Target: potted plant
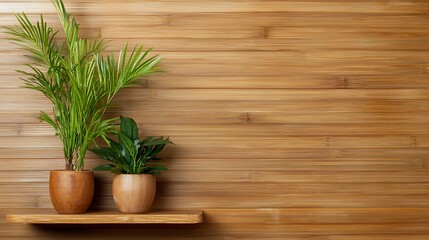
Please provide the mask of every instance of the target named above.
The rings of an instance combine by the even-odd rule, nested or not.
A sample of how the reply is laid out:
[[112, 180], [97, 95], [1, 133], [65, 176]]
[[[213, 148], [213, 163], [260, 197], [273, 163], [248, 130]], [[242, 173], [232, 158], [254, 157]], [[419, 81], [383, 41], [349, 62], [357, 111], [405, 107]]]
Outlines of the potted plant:
[[95, 139], [100, 137], [106, 139], [106, 134], [114, 132], [113, 119], [103, 119], [103, 115], [114, 97], [121, 89], [135, 84], [138, 78], [157, 71], [160, 60], [158, 56], [146, 58], [151, 49], [145, 50], [141, 47], [128, 51], [127, 46], [119, 53], [118, 61], [112, 54], [106, 57], [101, 55], [106, 46], [106, 41], [85, 39], [79, 37], [79, 26], [73, 17], [68, 14], [62, 0], [52, 0], [56, 9], [65, 34], [65, 40], [61, 42], [57, 40], [56, 36], [58, 32], [49, 27], [41, 14], [40, 21], [33, 24], [27, 17], [25, 13], [16, 15], [19, 25], [7, 28], [7, 32], [13, 36], [13, 40], [29, 52], [28, 58], [31, 62], [27, 71], [17, 71], [24, 74], [25, 87], [42, 93], [54, 104], [52, 113], [41, 112], [41, 119], [51, 125], [55, 130], [56, 135], [62, 140], [65, 162], [65, 170], [51, 171], [49, 181], [50, 195], [54, 208], [60, 213], [81, 213], [86, 211], [92, 200], [94, 184], [93, 171], [84, 171], [84, 162], [87, 149], [93, 144]]
[[149, 211], [155, 197], [156, 183], [155, 175], [167, 169], [161, 161], [158, 155], [164, 148], [167, 144], [172, 143], [169, 138], [159, 137], [158, 138], [150, 136], [140, 141], [138, 134], [138, 130], [136, 122], [133, 119], [120, 116], [120, 131], [116, 132], [119, 143], [107, 137], [108, 147], [91, 149], [91, 151], [111, 163], [96, 167], [92, 170], [99, 170], [110, 171], [116, 174], [113, 179], [112, 190], [113, 197], [116, 205], [119, 210], [124, 213], [145, 213]]

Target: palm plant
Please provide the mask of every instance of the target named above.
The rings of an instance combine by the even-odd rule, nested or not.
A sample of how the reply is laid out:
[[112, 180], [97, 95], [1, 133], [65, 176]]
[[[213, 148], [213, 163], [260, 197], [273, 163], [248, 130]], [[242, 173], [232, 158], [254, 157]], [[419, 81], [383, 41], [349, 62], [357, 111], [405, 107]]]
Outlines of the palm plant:
[[41, 15], [40, 20], [33, 24], [24, 13], [15, 15], [20, 25], [6, 28], [8, 33], [12, 35], [11, 39], [28, 51], [31, 64], [26, 65], [31, 69], [27, 71], [17, 71], [24, 74], [24, 87], [42, 92], [53, 104], [53, 112], [49, 114], [42, 111], [41, 118], [55, 129], [56, 134], [62, 141], [66, 170], [83, 170], [85, 156], [88, 148], [100, 137], [107, 141], [107, 134], [116, 132], [112, 122], [117, 119], [103, 119], [104, 114], [115, 95], [123, 88], [135, 85], [137, 80], [141, 77], [158, 71], [158, 64], [160, 60], [159, 56], [147, 57], [152, 49], [145, 50], [141, 47], [136, 47], [129, 51], [127, 46], [120, 52], [117, 61], [112, 54], [105, 57], [101, 54], [106, 47], [106, 41], [85, 39], [79, 37], [79, 26], [74, 18], [68, 14], [62, 0], [52, 0], [57, 12], [65, 34], [65, 41], [57, 41], [57, 32], [48, 26]]

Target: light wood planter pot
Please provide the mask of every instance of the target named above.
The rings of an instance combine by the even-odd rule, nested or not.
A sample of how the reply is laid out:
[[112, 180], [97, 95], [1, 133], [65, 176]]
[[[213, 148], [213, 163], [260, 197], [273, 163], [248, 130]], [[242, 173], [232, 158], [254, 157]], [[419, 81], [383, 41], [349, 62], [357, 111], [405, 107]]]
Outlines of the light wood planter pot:
[[77, 214], [86, 212], [92, 201], [94, 192], [94, 176], [92, 171], [71, 171], [59, 170], [50, 172], [49, 185], [50, 198], [55, 209], [58, 213]]
[[152, 205], [155, 195], [156, 189], [156, 179], [154, 175], [148, 174], [117, 174], [113, 179], [112, 190], [113, 196], [116, 206], [121, 212], [126, 213], [147, 213], [150, 209]]

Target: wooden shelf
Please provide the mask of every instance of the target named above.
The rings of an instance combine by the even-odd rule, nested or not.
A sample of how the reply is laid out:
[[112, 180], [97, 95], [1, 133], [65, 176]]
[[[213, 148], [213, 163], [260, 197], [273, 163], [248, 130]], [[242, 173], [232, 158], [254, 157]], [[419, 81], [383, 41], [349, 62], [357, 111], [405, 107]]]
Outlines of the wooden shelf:
[[90, 212], [83, 214], [59, 214], [54, 211], [56, 210], [46, 209], [35, 209], [33, 210], [23, 210], [20, 212], [6, 214], [7, 221], [10, 223], [46, 224], [196, 224], [202, 222], [202, 211], [165, 211], [153, 212], [145, 214], [125, 214], [115, 211]]

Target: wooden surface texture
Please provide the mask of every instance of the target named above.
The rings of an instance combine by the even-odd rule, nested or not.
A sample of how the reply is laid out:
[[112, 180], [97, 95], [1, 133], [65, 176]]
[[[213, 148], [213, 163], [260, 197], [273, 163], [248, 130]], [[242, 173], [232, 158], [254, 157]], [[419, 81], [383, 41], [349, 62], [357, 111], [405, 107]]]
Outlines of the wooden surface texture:
[[[14, 70], [23, 68], [25, 52], [8, 41], [4, 29], [0, 32], [0, 239], [123, 239], [236, 240], [240, 239], [299, 240], [428, 240], [429, 233], [429, 0], [301, 0], [122, 0], [64, 0], [70, 12], [76, 15], [85, 37], [104, 37], [111, 40], [108, 50], [116, 52], [126, 44], [143, 44], [164, 57], [162, 68], [167, 72], [142, 80], [142, 86], [125, 90], [116, 99], [107, 116], [123, 115], [135, 118], [142, 130], [141, 135], [169, 135], [176, 145], [168, 146], [163, 156], [170, 170], [159, 177], [154, 211], [183, 210], [204, 210], [204, 223], [195, 225], [107, 226], [102, 225], [46, 227], [6, 223], [5, 214], [14, 209], [32, 210], [52, 208], [48, 190], [49, 170], [64, 168], [61, 146], [51, 129], [37, 118], [40, 110], [51, 111], [51, 105], [43, 95], [20, 87], [22, 82]], [[26, 11], [34, 20], [41, 12], [52, 26], [60, 27], [50, 0], [0, 0], [0, 26], [16, 24], [12, 13]], [[96, 173], [96, 192], [92, 210], [114, 210], [111, 188], [112, 174]], [[89, 153], [85, 168], [89, 169], [103, 162]]]
[[152, 212], [144, 214], [124, 214], [117, 211], [102, 211], [88, 212], [84, 214], [59, 214], [51, 209], [25, 209], [21, 210], [11, 210], [6, 216], [7, 221], [11, 223], [43, 224], [192, 224], [201, 223], [203, 218], [202, 211], [166, 211]]

